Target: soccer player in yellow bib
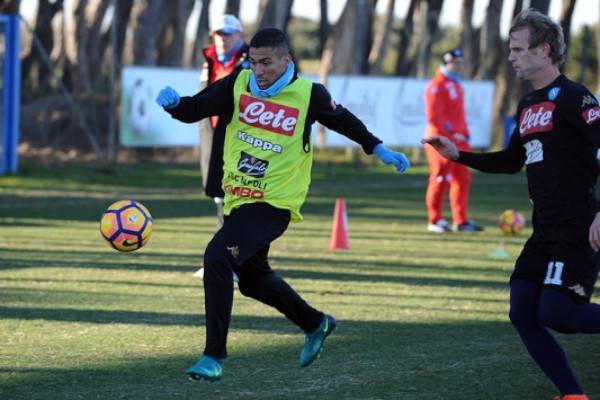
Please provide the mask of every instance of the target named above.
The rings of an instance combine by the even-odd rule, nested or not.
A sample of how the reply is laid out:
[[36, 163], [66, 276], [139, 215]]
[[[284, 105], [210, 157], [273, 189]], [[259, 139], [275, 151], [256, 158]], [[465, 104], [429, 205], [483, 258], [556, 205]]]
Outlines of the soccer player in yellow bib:
[[310, 185], [313, 151], [310, 138], [311, 125], [316, 121], [360, 144], [367, 154], [376, 154], [384, 163], [394, 165], [399, 172], [404, 172], [410, 165], [404, 154], [389, 150], [365, 126], [356, 116], [333, 100], [324, 86], [298, 76], [290, 52], [286, 35], [278, 29], [266, 28], [257, 32], [251, 40], [249, 52], [250, 70], [238, 71], [219, 80], [193, 96], [181, 97], [171, 86], [160, 90], [156, 102], [179, 121], [190, 123], [215, 115], [233, 115], [225, 133], [223, 189], [225, 193], [224, 204], [225, 223], [208, 244], [204, 254], [204, 278], [206, 329], [206, 340], [202, 358], [186, 371], [192, 380], [220, 381], [223, 373], [222, 362], [227, 355], [226, 344], [233, 303], [233, 272], [237, 275], [240, 292], [278, 310], [305, 332], [305, 343], [300, 355], [300, 366], [307, 366], [319, 355], [323, 342], [336, 327], [335, 318], [312, 307], [273, 270], [268, 261], [269, 244], [283, 234], [291, 222], [302, 221], [300, 210]]

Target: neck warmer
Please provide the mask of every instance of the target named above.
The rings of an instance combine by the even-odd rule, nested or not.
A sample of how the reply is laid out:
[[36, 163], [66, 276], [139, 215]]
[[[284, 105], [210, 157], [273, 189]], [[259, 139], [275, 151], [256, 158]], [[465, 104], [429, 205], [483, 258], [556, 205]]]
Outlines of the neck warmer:
[[450, 71], [443, 65], [441, 65], [440, 68], [443, 74], [447, 77], [457, 82], [459, 82], [461, 81], [461, 77], [460, 76], [455, 74]]
[[263, 99], [271, 97], [278, 93], [286, 86], [290, 83], [294, 75], [294, 63], [291, 61], [286, 70], [282, 76], [268, 88], [264, 90], [259, 88], [256, 78], [253, 72], [251, 73], [249, 85], [251, 91], [254, 96], [258, 97]]

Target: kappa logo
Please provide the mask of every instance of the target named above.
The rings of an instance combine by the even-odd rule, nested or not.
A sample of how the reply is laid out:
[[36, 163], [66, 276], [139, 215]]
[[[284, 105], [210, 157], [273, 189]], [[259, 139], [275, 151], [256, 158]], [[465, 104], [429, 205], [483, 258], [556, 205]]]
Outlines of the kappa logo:
[[237, 258], [239, 255], [240, 249], [239, 251], [239, 246], [227, 246], [226, 248], [230, 253], [234, 259], [238, 259]]
[[299, 115], [299, 109], [289, 107], [244, 95], [241, 95], [239, 101], [239, 111], [238, 118], [244, 123], [261, 129], [288, 136], [292, 136], [296, 127]]
[[586, 297], [586, 293], [584, 287], [580, 284], [576, 284], [567, 288], [580, 296], [585, 297]]
[[583, 108], [584, 107], [588, 105], [598, 105], [597, 99], [592, 95], [585, 95], [583, 98], [581, 107]]
[[264, 151], [271, 151], [276, 153], [280, 153], [283, 151], [283, 147], [281, 145], [260, 139], [247, 134], [247, 133], [242, 131], [238, 131], [238, 139], [251, 145], [256, 148], [259, 148]]

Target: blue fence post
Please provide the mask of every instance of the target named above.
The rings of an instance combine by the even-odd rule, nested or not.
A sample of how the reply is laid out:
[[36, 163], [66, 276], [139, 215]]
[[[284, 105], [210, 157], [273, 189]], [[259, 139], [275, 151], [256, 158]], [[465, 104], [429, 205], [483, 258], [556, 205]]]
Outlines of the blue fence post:
[[3, 146], [2, 159], [0, 166], [0, 175], [9, 171], [16, 175], [18, 168], [18, 155], [19, 127], [20, 93], [20, 35], [19, 30], [20, 16], [16, 14], [0, 16], [0, 24], [4, 24], [4, 32], [6, 44], [6, 50], [4, 60], [2, 94], [2, 142]]

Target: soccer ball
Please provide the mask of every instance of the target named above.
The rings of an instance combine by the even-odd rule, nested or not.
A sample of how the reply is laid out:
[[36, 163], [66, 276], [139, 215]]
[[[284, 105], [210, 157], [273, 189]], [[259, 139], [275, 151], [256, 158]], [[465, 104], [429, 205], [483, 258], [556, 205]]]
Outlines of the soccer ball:
[[525, 219], [523, 215], [519, 212], [512, 209], [508, 209], [501, 214], [499, 218], [499, 226], [501, 230], [506, 236], [511, 234], [515, 235], [520, 233], [523, 229], [525, 225]]
[[137, 201], [131, 200], [121, 200], [110, 205], [104, 212], [100, 221], [100, 231], [104, 239], [109, 246], [119, 251], [127, 252], [137, 250], [147, 243], [153, 230], [153, 220], [147, 208]]

